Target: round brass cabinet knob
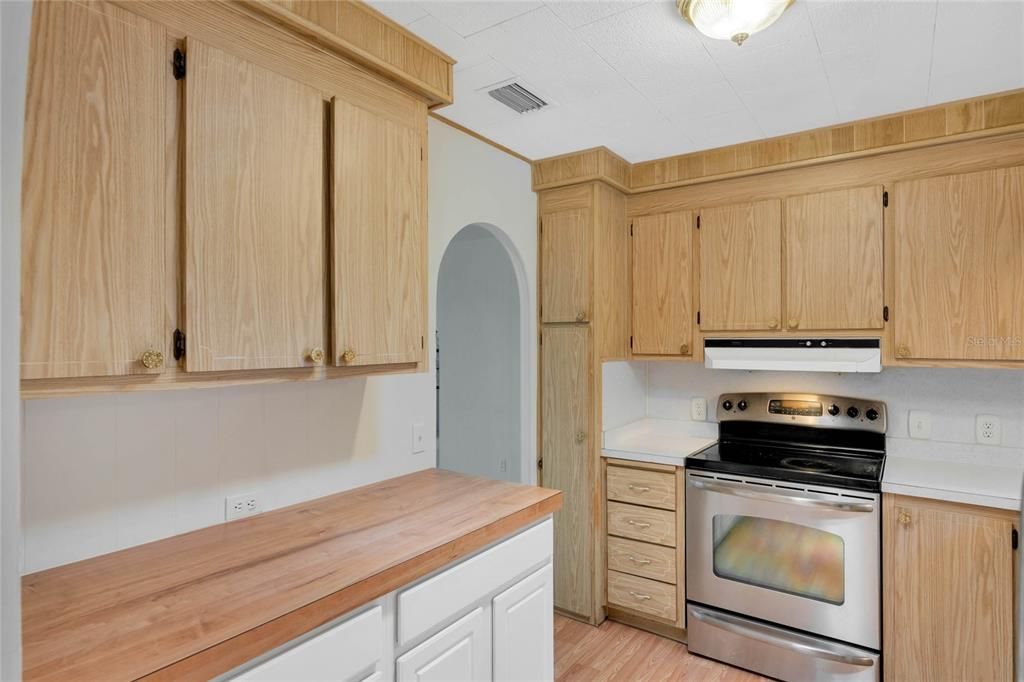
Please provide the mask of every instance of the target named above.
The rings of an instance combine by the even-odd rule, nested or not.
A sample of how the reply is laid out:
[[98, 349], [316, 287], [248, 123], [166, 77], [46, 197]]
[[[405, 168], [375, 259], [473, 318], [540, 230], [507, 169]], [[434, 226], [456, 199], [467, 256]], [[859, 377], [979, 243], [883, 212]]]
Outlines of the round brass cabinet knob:
[[162, 367], [164, 363], [164, 357], [163, 353], [157, 350], [149, 349], [142, 353], [140, 360], [143, 366], [148, 369], [156, 369]]
[[323, 348], [319, 347], [313, 347], [309, 352], [308, 357], [310, 361], [316, 364], [321, 364], [324, 360], [325, 354]]
[[576, 315], [576, 320], [577, 322], [581, 322], [586, 320], [586, 313], [582, 311]]
[[904, 345], [900, 345], [897, 349], [896, 353], [898, 357], [910, 357], [911, 352], [908, 346]]
[[799, 326], [799, 322], [796, 318], [793, 318], [789, 319], [788, 324], [789, 329], [795, 329]]
[[768, 323], [768, 327], [771, 329], [775, 329], [779, 327], [779, 322], [777, 318], [771, 318]]
[[685, 355], [689, 355], [690, 351], [689, 345], [684, 343], [680, 347], [680, 354]]
[[575, 439], [577, 443], [582, 443], [584, 442], [586, 438], [586, 434], [581, 431], [576, 433]]
[[356, 357], [356, 353], [352, 350], [347, 350], [342, 353], [341, 358], [343, 362], [350, 363], [354, 361]]
[[909, 513], [904, 511], [899, 511], [897, 519], [899, 524], [904, 526], [909, 525], [911, 521], [911, 517]]

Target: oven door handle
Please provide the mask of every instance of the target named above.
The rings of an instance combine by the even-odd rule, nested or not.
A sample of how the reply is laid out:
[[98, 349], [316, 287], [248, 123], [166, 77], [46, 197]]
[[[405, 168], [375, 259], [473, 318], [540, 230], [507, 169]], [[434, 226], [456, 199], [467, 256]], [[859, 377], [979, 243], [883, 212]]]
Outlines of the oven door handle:
[[875, 506], [873, 502], [857, 502], [821, 499], [807, 496], [792, 492], [784, 492], [774, 489], [770, 492], [752, 489], [742, 484], [719, 481], [707, 481], [690, 478], [689, 482], [693, 487], [703, 490], [758, 500], [789, 503], [803, 506], [823, 508], [852, 512], [874, 512]]
[[827, 660], [860, 667], [871, 667], [876, 663], [871, 657], [855, 654], [843, 653], [851, 649], [838, 645], [830, 645], [824, 642], [814, 644], [806, 638], [798, 635], [791, 637], [782, 636], [771, 628], [724, 614], [713, 613], [691, 604], [689, 608], [691, 615], [710, 626], [744, 637], [762, 642], [776, 647]]

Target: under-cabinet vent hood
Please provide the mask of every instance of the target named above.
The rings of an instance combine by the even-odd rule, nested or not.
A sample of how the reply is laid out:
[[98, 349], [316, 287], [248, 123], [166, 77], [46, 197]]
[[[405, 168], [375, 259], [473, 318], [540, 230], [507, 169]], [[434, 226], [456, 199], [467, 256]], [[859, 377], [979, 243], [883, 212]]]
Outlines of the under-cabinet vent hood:
[[704, 339], [705, 367], [716, 369], [793, 371], [850, 373], [876, 373], [881, 371], [880, 339], [876, 338], [758, 338]]

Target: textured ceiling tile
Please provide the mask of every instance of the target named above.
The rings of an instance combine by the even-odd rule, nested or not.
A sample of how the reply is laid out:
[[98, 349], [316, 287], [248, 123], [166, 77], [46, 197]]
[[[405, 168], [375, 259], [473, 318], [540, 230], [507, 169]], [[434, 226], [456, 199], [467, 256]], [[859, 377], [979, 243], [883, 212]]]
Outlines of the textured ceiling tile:
[[488, 58], [485, 62], [460, 71], [455, 80], [456, 90], [456, 97], [460, 96], [463, 91], [475, 91], [514, 78], [516, 74], [505, 66], [496, 60]]
[[572, 0], [547, 0], [546, 5], [569, 27], [576, 28], [622, 12], [651, 1], [652, 0], [588, 0], [584, 1]]
[[667, 89], [649, 96], [654, 105], [667, 116], [674, 119], [688, 120], [705, 117], [709, 115], [733, 111], [744, 108], [744, 104], [731, 85], [723, 79], [717, 82]]
[[408, 28], [453, 58], [457, 60], [454, 68], [456, 72], [476, 66], [490, 59], [489, 53], [478, 46], [468, 41], [435, 17], [429, 15], [409, 23]]
[[722, 113], [679, 122], [684, 124], [684, 131], [694, 142], [696, 149], [707, 149], [764, 138], [765, 135], [749, 112], [744, 109], [731, 112]]
[[874, 49], [860, 47], [841, 52], [825, 53], [822, 57], [832, 90], [838, 113], [838, 121], [850, 121], [925, 106], [927, 102], [928, 73], [930, 66], [929, 51], [913, 55], [904, 53], [897, 63], [902, 65], [897, 69], [890, 68], [894, 58], [888, 55], [895, 51], [903, 52], [900, 47], [886, 46]]
[[416, 2], [408, 0], [368, 0], [370, 5], [396, 22], [400, 24], [406, 25], [414, 21], [427, 15], [425, 7], [427, 3], [423, 2]]
[[421, 4], [432, 14], [461, 35], [466, 37], [543, 6], [541, 2], [495, 0], [481, 1], [442, 1], [430, 0]]
[[526, 77], [538, 72], [549, 72], [563, 68], [566, 63], [590, 59], [596, 61], [596, 54], [577, 34], [562, 23], [548, 8], [544, 7], [517, 17], [474, 35], [469, 40], [474, 46], [486, 51], [511, 69]]
[[923, 52], [926, 59], [930, 56], [936, 9], [936, 0], [871, 0], [856, 2], [848, 0], [818, 0], [808, 4], [807, 9], [814, 32], [823, 53], [830, 52], [860, 50], [872, 51], [876, 48], [901, 44]]

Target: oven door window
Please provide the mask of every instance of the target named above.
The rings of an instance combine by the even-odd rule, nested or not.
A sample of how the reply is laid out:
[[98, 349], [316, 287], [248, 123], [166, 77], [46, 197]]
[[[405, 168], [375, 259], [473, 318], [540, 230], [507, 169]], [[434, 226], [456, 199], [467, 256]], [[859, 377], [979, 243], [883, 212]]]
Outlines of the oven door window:
[[713, 567], [716, 576], [723, 578], [837, 605], [843, 604], [845, 597], [844, 569], [845, 547], [842, 537], [816, 528], [770, 519], [737, 515], [715, 515], [713, 519], [714, 542]]

